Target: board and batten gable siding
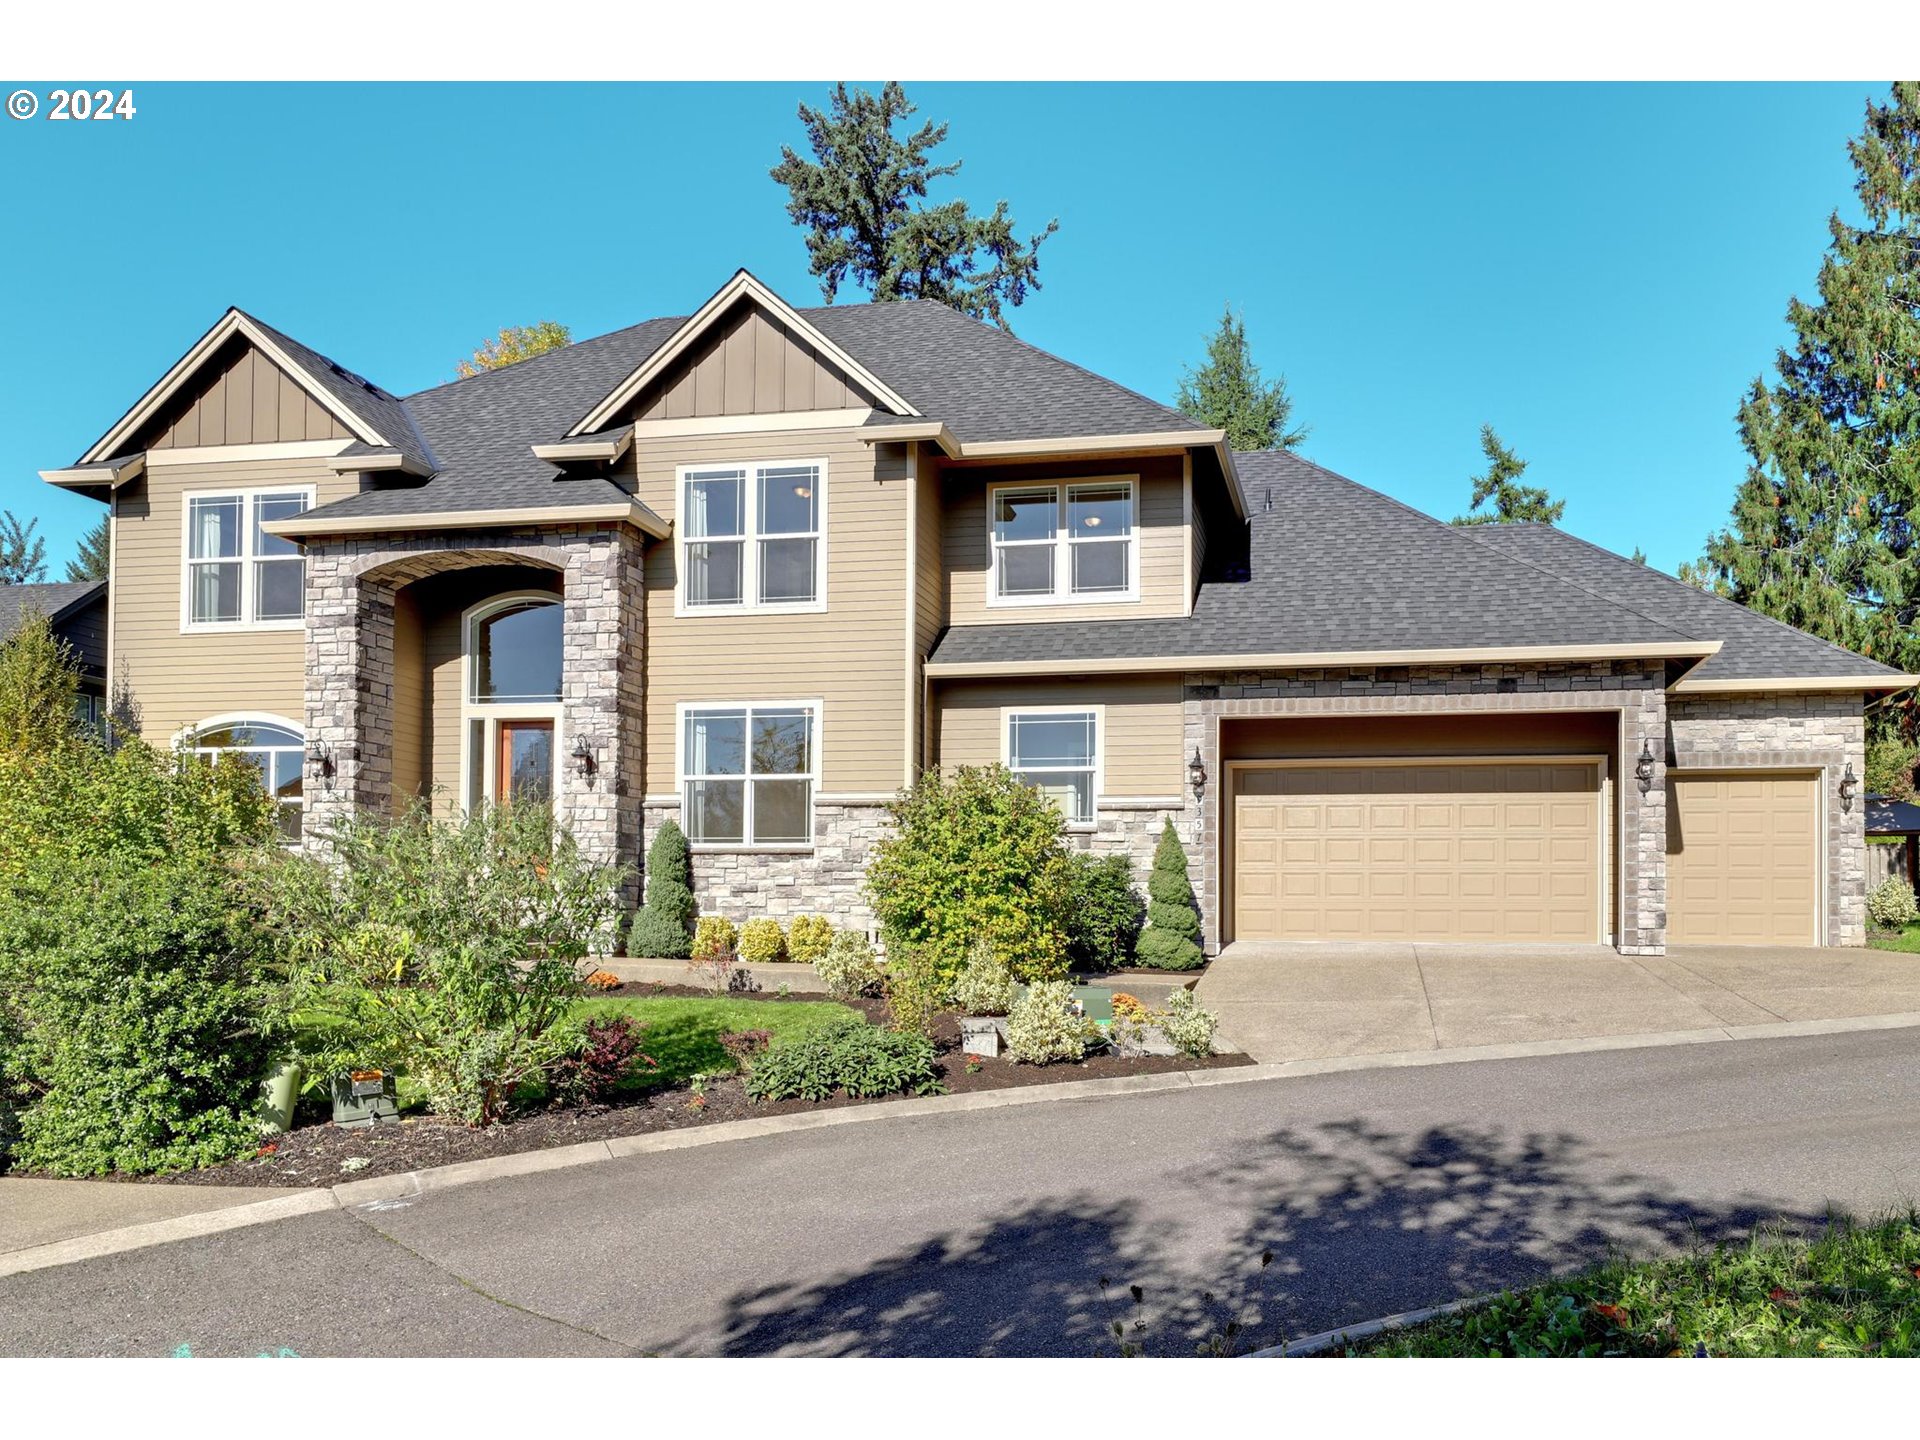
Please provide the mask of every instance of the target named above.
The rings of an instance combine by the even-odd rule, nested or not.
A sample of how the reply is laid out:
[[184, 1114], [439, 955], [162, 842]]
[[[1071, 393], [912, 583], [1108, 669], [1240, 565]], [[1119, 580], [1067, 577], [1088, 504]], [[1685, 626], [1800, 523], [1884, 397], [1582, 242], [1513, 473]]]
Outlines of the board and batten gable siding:
[[943, 682], [936, 685], [933, 700], [936, 758], [943, 770], [1003, 762], [1002, 711], [1006, 708], [1083, 705], [1104, 707], [1103, 766], [1099, 795], [1135, 798], [1180, 797], [1185, 781], [1182, 677], [1177, 676], [1125, 676], [1072, 679]]
[[647, 670], [646, 791], [649, 796], [677, 795], [676, 705], [692, 701], [820, 699], [823, 703], [821, 791], [831, 794], [891, 794], [901, 785], [906, 763], [906, 643], [909, 471], [903, 446], [872, 448], [848, 429], [835, 428], [743, 434], [639, 438], [621, 468], [641, 501], [670, 523], [678, 518], [677, 467], [823, 459], [827, 465], [824, 533], [828, 550], [825, 611], [675, 615], [677, 543], [672, 539], [648, 546], [645, 569]]
[[[1126, 618], [1158, 618], [1188, 614], [1190, 599], [1183, 591], [1189, 558], [1181, 455], [1165, 456], [1094, 458], [1076, 462], [984, 467], [946, 465], [942, 472], [945, 565], [948, 588], [947, 613], [950, 624], [1068, 622]], [[997, 606], [988, 605], [991, 562], [987, 501], [988, 486], [1004, 483], [1067, 483], [1121, 476], [1137, 476], [1136, 541], [1139, 547], [1139, 599], [1131, 601]]]
[[114, 496], [113, 650], [110, 660], [116, 682], [123, 664], [133, 697], [141, 709], [143, 736], [165, 746], [177, 731], [219, 713], [268, 712], [300, 723], [305, 707], [305, 636], [299, 628], [266, 631], [214, 630], [182, 633], [186, 493], [312, 485], [318, 505], [356, 492], [356, 480], [336, 474], [322, 457], [194, 461], [187, 464], [153, 464]]
[[148, 428], [143, 448], [159, 449], [353, 438], [338, 419], [266, 356], [244, 340], [229, 342]]
[[629, 418], [644, 420], [679, 419], [872, 407], [873, 399], [796, 334], [754, 305], [743, 305], [717, 325], [640, 396]]

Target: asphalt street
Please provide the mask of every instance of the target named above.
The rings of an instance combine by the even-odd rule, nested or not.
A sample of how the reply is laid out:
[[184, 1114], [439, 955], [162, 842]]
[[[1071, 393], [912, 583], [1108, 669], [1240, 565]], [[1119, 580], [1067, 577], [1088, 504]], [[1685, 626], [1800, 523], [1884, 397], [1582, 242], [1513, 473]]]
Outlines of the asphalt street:
[[1259, 1343], [1500, 1288], [1622, 1250], [1643, 1255], [1744, 1233], [1758, 1223], [1816, 1226], [1833, 1208], [1867, 1213], [1920, 1199], [1920, 1031], [1911, 1029], [1339, 1074], [867, 1123], [656, 1154], [457, 1188], [0, 1278], [0, 1353], [19, 1355], [370, 1355], [1111, 1354], [1110, 1321], [1143, 1321], [1149, 1350], [1191, 1354], [1194, 1337], [1237, 1317]]

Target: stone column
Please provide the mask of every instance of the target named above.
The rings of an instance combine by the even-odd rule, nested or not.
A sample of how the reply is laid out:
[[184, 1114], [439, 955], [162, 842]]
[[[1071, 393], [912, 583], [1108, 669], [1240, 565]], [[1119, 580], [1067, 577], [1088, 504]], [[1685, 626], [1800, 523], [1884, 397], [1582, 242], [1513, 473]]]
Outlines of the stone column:
[[[1616, 783], [1623, 798], [1622, 813], [1623, 840], [1619, 886], [1621, 911], [1616, 949], [1628, 955], [1663, 955], [1666, 950], [1667, 910], [1667, 771], [1669, 755], [1665, 690], [1656, 684], [1626, 696], [1622, 711], [1622, 746]], [[1654, 756], [1653, 778], [1644, 795], [1635, 772], [1644, 747]]]
[[394, 590], [358, 579], [353, 544], [312, 543], [307, 552], [305, 648], [305, 722], [309, 755], [321, 754], [324, 764], [307, 763], [304, 784], [306, 803], [302, 834], [309, 843], [322, 836], [336, 819], [356, 809], [387, 810], [392, 802], [394, 647]]
[[[644, 768], [644, 584], [641, 541], [635, 532], [623, 528], [582, 535], [566, 550], [563, 609], [562, 736], [555, 818], [571, 832], [584, 855], [602, 864], [627, 866], [632, 871], [622, 896], [630, 905], [639, 899]], [[593, 766], [588, 771], [570, 754], [580, 740], [592, 752]]]

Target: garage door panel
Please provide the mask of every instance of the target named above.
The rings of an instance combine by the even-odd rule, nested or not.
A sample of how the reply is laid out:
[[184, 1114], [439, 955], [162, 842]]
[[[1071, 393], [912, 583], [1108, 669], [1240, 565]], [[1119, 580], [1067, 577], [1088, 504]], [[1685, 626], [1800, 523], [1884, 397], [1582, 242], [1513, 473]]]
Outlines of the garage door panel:
[[1669, 942], [1675, 944], [1765, 944], [1810, 945], [1818, 942], [1819, 852], [1818, 776], [1810, 774], [1680, 775], [1669, 776], [1668, 817]]

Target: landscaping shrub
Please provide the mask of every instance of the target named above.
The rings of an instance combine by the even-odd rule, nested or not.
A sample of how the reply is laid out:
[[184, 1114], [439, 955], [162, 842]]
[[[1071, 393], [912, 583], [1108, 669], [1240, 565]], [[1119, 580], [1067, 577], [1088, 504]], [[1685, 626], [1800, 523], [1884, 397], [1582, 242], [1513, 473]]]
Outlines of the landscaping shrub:
[[875, 956], [872, 944], [864, 934], [849, 929], [834, 934], [824, 955], [813, 963], [831, 995], [843, 997], [878, 996], [885, 991], [885, 974]]
[[1191, 991], [1182, 988], [1175, 990], [1169, 998], [1165, 1009], [1152, 1017], [1166, 1036], [1181, 1053], [1196, 1058], [1210, 1056], [1218, 1018], [1198, 1003]]
[[1867, 908], [1870, 919], [1877, 925], [1890, 930], [1899, 930], [1920, 918], [1920, 905], [1916, 904], [1915, 891], [1906, 881], [1897, 876], [1890, 876], [1869, 894]]
[[1140, 934], [1136, 949], [1136, 961], [1143, 966], [1176, 970], [1199, 968], [1205, 960], [1198, 944], [1199, 918], [1194, 904], [1185, 852], [1169, 818], [1164, 825], [1148, 884], [1147, 926]]
[[1011, 1007], [1006, 1028], [1007, 1046], [1015, 1059], [1024, 1063], [1043, 1065], [1060, 1061], [1078, 1061], [1084, 1057], [1090, 1030], [1085, 1018], [1074, 1013], [1072, 986], [1065, 981], [1049, 981], [1033, 984]]
[[835, 936], [834, 928], [829, 920], [823, 916], [801, 915], [795, 917], [789, 927], [787, 941], [789, 958], [796, 963], [817, 963], [827, 952]]
[[978, 940], [970, 950], [967, 962], [953, 986], [953, 1000], [961, 1013], [971, 1016], [1006, 1016], [1014, 1001], [1015, 983], [1010, 970], [986, 940]]
[[589, 1019], [580, 1030], [577, 1048], [561, 1055], [550, 1069], [549, 1082], [556, 1096], [578, 1104], [596, 1104], [608, 1100], [639, 1066], [657, 1070], [659, 1063], [642, 1051], [644, 1025], [623, 1016]]
[[645, 870], [646, 898], [644, 906], [635, 914], [627, 942], [627, 954], [638, 957], [686, 959], [690, 953], [690, 941], [698, 908], [691, 888], [690, 851], [684, 834], [675, 821], [668, 819], [663, 822], [648, 850]]
[[745, 1084], [749, 1098], [770, 1101], [794, 1098], [822, 1101], [841, 1091], [853, 1098], [901, 1093], [932, 1094], [943, 1089], [936, 1066], [934, 1045], [921, 1035], [871, 1026], [859, 1017], [848, 1017], [794, 1042], [773, 1049], [754, 1063]]
[[925, 948], [942, 979], [950, 983], [959, 971], [975, 938], [988, 939], [1022, 979], [1047, 979], [1063, 975], [1071, 883], [1060, 812], [1048, 798], [1000, 766], [960, 768], [950, 776], [929, 769], [889, 807], [895, 830], [874, 847], [865, 886], [884, 930], [890, 955], [900, 943]]
[[1067, 937], [1069, 961], [1076, 969], [1094, 971], [1117, 969], [1131, 964], [1145, 914], [1145, 908], [1134, 885], [1132, 859], [1124, 854], [1098, 856], [1075, 852], [1070, 858], [1071, 892]]
[[691, 949], [692, 958], [697, 961], [713, 960], [721, 957], [732, 958], [737, 957], [739, 946], [739, 932], [732, 922], [724, 917], [710, 915], [700, 917], [694, 936]]
[[743, 962], [751, 964], [783, 963], [788, 958], [787, 941], [778, 921], [770, 918], [756, 918], [745, 922], [738, 935], [738, 958]]
[[890, 954], [885, 973], [887, 999], [891, 1024], [895, 1029], [927, 1037], [931, 1036], [935, 1015], [949, 1003], [950, 993], [935, 964], [932, 952], [922, 946], [902, 945]]
[[1920, 762], [1920, 747], [1890, 736], [1869, 742], [1866, 750], [1864, 788], [1870, 794], [1882, 794], [1893, 801], [1911, 801], [1915, 794], [1915, 768]]

